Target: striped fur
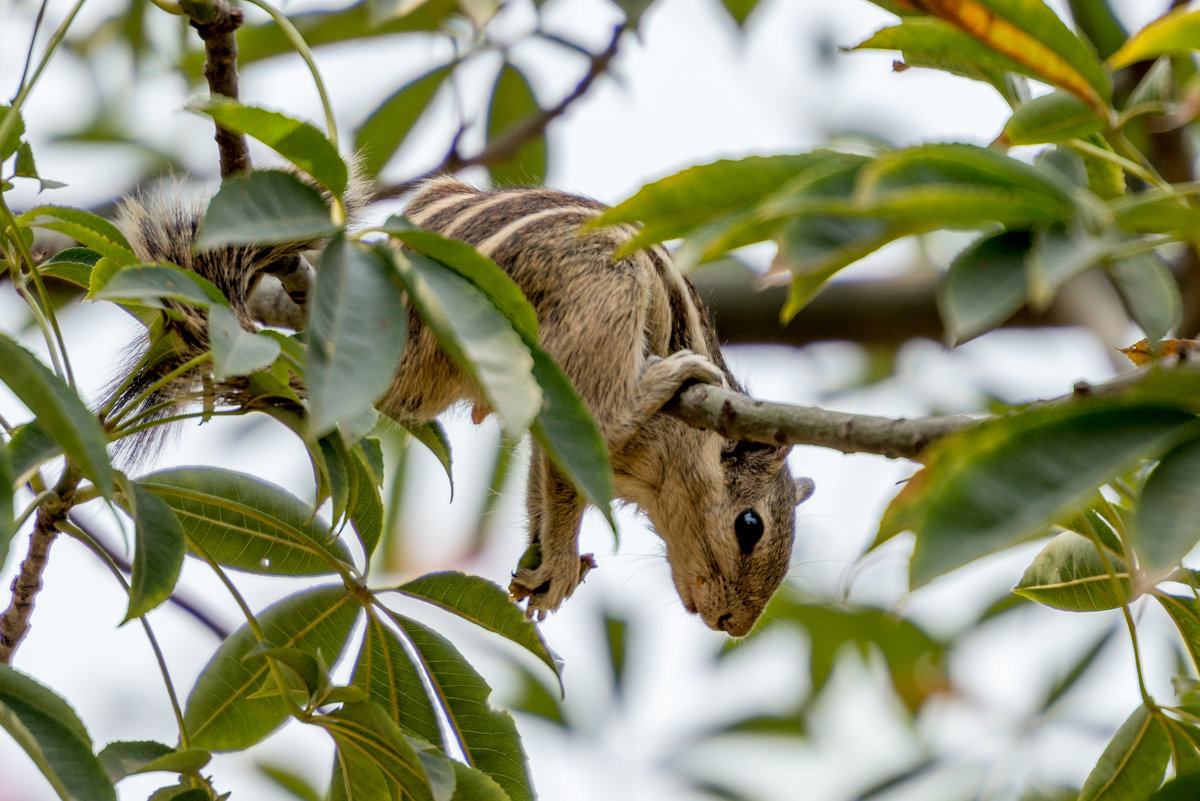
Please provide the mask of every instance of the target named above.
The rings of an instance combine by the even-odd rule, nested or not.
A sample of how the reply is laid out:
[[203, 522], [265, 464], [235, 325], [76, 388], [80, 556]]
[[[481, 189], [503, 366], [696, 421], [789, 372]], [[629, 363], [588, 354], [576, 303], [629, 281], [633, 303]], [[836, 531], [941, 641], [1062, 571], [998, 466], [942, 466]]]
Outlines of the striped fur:
[[[786, 573], [792, 548], [794, 506], [812, 490], [810, 481], [793, 482], [786, 466], [787, 449], [730, 442], [713, 433], [691, 428], [660, 411], [686, 381], [697, 380], [740, 388], [724, 361], [709, 317], [691, 282], [677, 270], [667, 251], [658, 245], [619, 259], [613, 254], [636, 233], [633, 227], [586, 228], [605, 207], [593, 201], [545, 189], [507, 189], [484, 193], [450, 177], [424, 183], [407, 205], [407, 215], [416, 225], [471, 244], [512, 276], [537, 312], [543, 346], [566, 370], [597, 421], [609, 447], [618, 496], [641, 507], [665, 542], [674, 581], [685, 606], [714, 628], [738, 635], [747, 632]], [[577, 535], [584, 502], [543, 453], [533, 454], [526, 502], [532, 542], [541, 546], [541, 565], [516, 571], [511, 589], [517, 597], [529, 596], [529, 614], [545, 615], [570, 595], [586, 570], [578, 556]], [[433, 337], [414, 315], [410, 320], [410, 341], [395, 381], [380, 409], [398, 418], [427, 419], [461, 398], [483, 405], [477, 389], [438, 347]], [[734, 530], [734, 520], [749, 509], [764, 522], [765, 534], [746, 554]]]

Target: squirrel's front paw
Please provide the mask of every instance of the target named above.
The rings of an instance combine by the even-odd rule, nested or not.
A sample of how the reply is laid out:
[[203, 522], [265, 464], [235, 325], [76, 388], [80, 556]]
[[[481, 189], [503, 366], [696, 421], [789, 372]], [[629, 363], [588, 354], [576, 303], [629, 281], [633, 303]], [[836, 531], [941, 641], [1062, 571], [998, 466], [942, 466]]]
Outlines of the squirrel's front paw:
[[573, 553], [555, 554], [543, 559], [540, 545], [534, 542], [527, 550], [509, 585], [509, 592], [514, 601], [528, 600], [525, 612], [529, 619], [544, 620], [548, 612], [556, 610], [583, 580], [588, 572], [597, 566], [592, 554], [577, 555]]
[[647, 372], [651, 370], [662, 373], [670, 383], [680, 387], [689, 380], [720, 386], [725, 385], [726, 379], [722, 370], [708, 358], [686, 349], [669, 354], [666, 358], [651, 357]]

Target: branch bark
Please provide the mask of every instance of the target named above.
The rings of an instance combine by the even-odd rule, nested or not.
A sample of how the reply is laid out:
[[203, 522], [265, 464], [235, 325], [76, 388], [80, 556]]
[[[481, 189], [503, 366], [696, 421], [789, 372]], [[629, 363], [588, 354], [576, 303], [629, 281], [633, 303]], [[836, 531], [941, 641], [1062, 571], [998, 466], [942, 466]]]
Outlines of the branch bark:
[[73, 503], [73, 498], [83, 474], [68, 461], [52, 496], [37, 510], [34, 529], [31, 534], [27, 554], [10, 586], [11, 603], [0, 618], [0, 664], [11, 665], [16, 650], [29, 631], [29, 620], [33, 611], [37, 595], [42, 587], [42, 579], [48, 560], [49, 550], [58, 534], [57, 523], [65, 518]]
[[[996, 418], [955, 415], [913, 419], [889, 418], [832, 411], [817, 407], [758, 401], [741, 393], [712, 385], [693, 384], [684, 388], [663, 410], [691, 426], [716, 432], [730, 439], [777, 445], [813, 445], [848, 453], [871, 453], [891, 458], [915, 459], [931, 444], [944, 437]], [[1149, 374], [1148, 367], [1123, 374], [1103, 384], [1077, 383], [1069, 394], [1024, 405], [1022, 409], [1055, 407], [1078, 402], [1083, 398], [1113, 398], [1130, 390]], [[1197, 369], [1183, 366], [1176, 369]]]
[[[224, 0], [211, 0], [203, 3], [186, 3], [184, 7], [204, 44], [206, 56], [203, 72], [212, 96], [221, 95], [234, 100], [238, 98], [237, 45], [235, 33], [244, 21], [243, 12]], [[218, 147], [222, 178], [249, 171], [251, 162], [245, 137], [217, 124], [215, 137]]]

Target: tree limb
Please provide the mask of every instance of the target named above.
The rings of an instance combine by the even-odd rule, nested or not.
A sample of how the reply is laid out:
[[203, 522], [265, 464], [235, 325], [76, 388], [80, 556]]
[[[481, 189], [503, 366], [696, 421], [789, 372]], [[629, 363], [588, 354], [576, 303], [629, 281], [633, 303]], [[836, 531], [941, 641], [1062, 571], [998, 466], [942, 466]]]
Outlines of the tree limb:
[[[697, 383], [685, 387], [663, 410], [691, 426], [714, 431], [730, 439], [777, 445], [813, 445], [848, 453], [871, 453], [893, 458], [916, 459], [924, 449], [937, 440], [995, 418], [957, 415], [913, 419], [889, 418], [832, 411], [816, 407], [759, 401], [738, 392], [711, 385]], [[1024, 405], [1022, 409], [1056, 407], [1078, 402], [1082, 398], [1118, 397], [1140, 383], [1151, 371], [1145, 368], [1122, 374], [1103, 384], [1077, 383], [1069, 394]]]
[[621, 37], [627, 26], [625, 22], [614, 28], [609, 44], [603, 51], [591, 57], [587, 71], [572, 91], [554, 106], [542, 110], [491, 142], [480, 152], [472, 156], [462, 156], [459, 147], [461, 132], [455, 136], [450, 148], [440, 164], [418, 177], [378, 189], [374, 192], [372, 200], [377, 201], [403, 196], [422, 181], [436, 174], [457, 172], [472, 166], [488, 166], [505, 161], [518, 152], [522, 146], [544, 134], [549, 124], [566, 112], [571, 105], [584, 96], [598, 78], [607, 72], [618, 51]]
[[[233, 100], [238, 100], [237, 44], [235, 32], [243, 23], [243, 12], [224, 0], [209, 0], [205, 2], [191, 2], [182, 4], [192, 23], [204, 43], [206, 58], [203, 71], [212, 96], [222, 95]], [[216, 124], [216, 139], [220, 157], [221, 178], [249, 171], [251, 163], [245, 137]]]
[[38, 592], [42, 587], [42, 578], [48, 559], [49, 550], [58, 534], [57, 523], [66, 516], [73, 503], [74, 495], [83, 475], [69, 460], [51, 496], [37, 509], [34, 529], [31, 534], [27, 554], [10, 586], [11, 603], [0, 618], [0, 664], [11, 665], [16, 650], [28, 632], [30, 619]]

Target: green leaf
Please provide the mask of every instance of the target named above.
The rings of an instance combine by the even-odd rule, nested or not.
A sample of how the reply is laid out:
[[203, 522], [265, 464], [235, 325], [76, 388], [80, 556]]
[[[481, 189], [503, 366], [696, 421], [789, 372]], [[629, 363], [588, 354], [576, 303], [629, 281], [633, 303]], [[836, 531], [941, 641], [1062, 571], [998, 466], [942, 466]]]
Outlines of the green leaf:
[[512, 801], [533, 801], [534, 797], [523, 748], [512, 717], [508, 712], [492, 708], [487, 702], [492, 690], [449, 641], [432, 630], [412, 620], [388, 611], [389, 617], [404, 633], [415, 649], [452, 730], [458, 739], [468, 764], [486, 773], [504, 789]]
[[385, 514], [379, 486], [366, 463], [365, 458], [359, 451], [355, 451], [351, 463], [351, 468], [355, 473], [357, 490], [348, 507], [348, 514], [363, 547], [364, 557], [368, 564], [377, 547], [382, 535]]
[[542, 406], [542, 394], [532, 374], [533, 359], [528, 347], [506, 318], [480, 290], [457, 274], [420, 254], [396, 254], [389, 254], [396, 272], [408, 293], [408, 298], [445, 350], [481, 389], [490, 406], [500, 417], [511, 433], [517, 435], [528, 429]]
[[1104, 123], [1097, 115], [1095, 110], [1074, 94], [1062, 91], [1058, 91], [1025, 101], [1018, 106], [1003, 131], [1003, 137], [1010, 145], [1026, 145], [1057, 142], [1086, 138], [1102, 131]]
[[1156, 252], [1143, 252], [1114, 263], [1109, 269], [1109, 275], [1131, 318], [1144, 332], [1151, 341], [1162, 339], [1182, 318], [1183, 301], [1179, 286], [1169, 267]]
[[1178, 409], [1153, 405], [1092, 403], [1081, 402], [1064, 407], [1029, 410], [987, 422], [937, 443], [922, 456], [928, 466], [911, 480], [885, 513], [880, 530], [882, 540], [886, 532], [909, 529], [918, 535], [910, 569], [912, 585], [919, 586], [970, 561], [1011, 545], [1020, 537], [1035, 532], [1094, 493], [1097, 486], [1145, 458], [1153, 458], [1186, 434], [1196, 417]]
[[[410, 31], [437, 31], [450, 14], [459, 11], [458, 0], [428, 0], [421, 7], [406, 15], [378, 24], [372, 19], [373, 0], [361, 0], [347, 8], [335, 11], [316, 11], [289, 15], [289, 19], [310, 48], [331, 44], [389, 36]], [[238, 30], [238, 62], [242, 67], [253, 62], [295, 52], [294, 45], [284, 30], [272, 20], [258, 25], [248, 25]], [[202, 49], [185, 59], [185, 69], [190, 76], [199, 80], [204, 57]]]
[[128, 610], [122, 623], [139, 617], [167, 600], [173, 591], [179, 576], [186, 550], [186, 540], [182, 525], [169, 505], [162, 499], [144, 487], [134, 482], [122, 483], [128, 494], [131, 489], [133, 498], [126, 496], [125, 505], [135, 522], [135, 546], [130, 583]]
[[1117, 237], [1109, 232], [1096, 235], [1073, 226], [1055, 224], [1038, 230], [1026, 262], [1029, 301], [1032, 309], [1043, 310], [1049, 306], [1060, 288], [1069, 281], [1104, 259], [1114, 245], [1118, 244]]
[[444, 747], [438, 720], [431, 700], [427, 695], [421, 674], [404, 647], [392, 631], [385, 627], [372, 610], [367, 619], [367, 627], [360, 652], [356, 660], [352, 684], [365, 690], [371, 702], [387, 712], [391, 719], [403, 729], [440, 748]]
[[8, 446], [8, 450], [11, 456], [13, 476], [13, 487], [18, 482], [23, 483], [29, 479], [35, 469], [46, 461], [62, 453], [62, 449], [40, 423], [36, 419], [15, 428]]
[[405, 218], [393, 216], [384, 223], [381, 229], [412, 250], [425, 255], [457, 273], [486, 295], [524, 339], [536, 339], [538, 328], [536, 312], [513, 279], [492, 260], [467, 243], [414, 227]]
[[342, 227], [331, 220], [328, 206], [318, 190], [287, 171], [265, 170], [227, 178], [211, 200], [194, 246], [201, 251], [232, 245], [311, 241], [341, 231]]
[[396, 587], [395, 591], [412, 598], [424, 601], [457, 615], [487, 630], [500, 635], [524, 648], [537, 657], [553, 670], [561, 683], [560, 666], [546, 645], [537, 628], [509, 598], [505, 590], [486, 579], [453, 571], [444, 571], [426, 574]]
[[977, 239], [956, 257], [938, 286], [937, 297], [939, 311], [946, 327], [947, 337], [952, 346], [961, 344], [1001, 324], [1023, 307], [1026, 300], [1026, 277], [1025, 264], [1032, 242], [1029, 231], [1004, 231]]
[[1045, 173], [1030, 165], [987, 148], [957, 143], [923, 145], [883, 154], [862, 169], [853, 199], [853, 207], [845, 210], [848, 214], [867, 214], [907, 223], [928, 225], [931, 219], [941, 228], [972, 227], [995, 222], [1013, 228], [1039, 223], [1051, 223], [1068, 219], [1073, 213], [1072, 199], [1066, 190]]
[[1079, 796], [1079, 801], [1140, 801], [1149, 797], [1161, 783], [1170, 754], [1168, 738], [1161, 713], [1140, 705], [1117, 731], [1085, 782]]
[[43, 277], [56, 278], [70, 283], [87, 291], [90, 287], [91, 274], [94, 267], [101, 257], [99, 253], [89, 248], [81, 247], [66, 248], [37, 267]]
[[11, 115], [15, 116], [15, 121], [3, 140], [0, 144], [0, 162], [5, 161], [16, 153], [21, 143], [21, 139], [26, 130], [22, 115], [19, 110], [14, 111], [11, 105], [0, 104], [0, 122], [4, 121]]
[[1200, 439], [1193, 439], [1180, 445], [1165, 455], [1146, 480], [1137, 505], [1129, 532], [1140, 566], [1152, 574], [1164, 573], [1178, 564], [1200, 541], [1200, 487], [1196, 482], [1197, 470], [1200, 466]]
[[1018, 73], [1036, 77], [1036, 73], [1024, 65], [990, 48], [967, 33], [940, 19], [923, 17], [911, 17], [902, 20], [901, 24], [885, 28], [854, 47], [853, 50], [866, 49], [900, 50], [907, 66], [936, 69], [990, 84], [1009, 102], [1014, 104], [1020, 100], [1007, 73]]
[[[204, 307], [228, 307], [228, 301], [216, 286], [198, 274], [170, 265], [134, 265], [120, 269], [90, 291], [89, 297], [95, 299], [131, 301], [154, 308], [167, 308], [159, 299], [169, 298]], [[98, 282], [104, 278], [98, 270], [94, 274]]]
[[737, 212], [745, 212], [803, 176], [827, 174], [834, 166], [864, 163], [867, 158], [825, 150], [818, 150], [807, 154], [725, 160], [690, 168], [642, 187], [634, 196], [603, 212], [591, 225], [596, 227], [625, 223], [642, 222], [643, 227], [624, 249], [628, 251], [688, 234], [698, 227]]
[[287, 768], [272, 764], [265, 764], [260, 762], [256, 765], [260, 772], [279, 787], [301, 801], [325, 801], [323, 794], [319, 793], [304, 779]]
[[[260, 644], [248, 625], [244, 625], [222, 643], [199, 676], [187, 701], [184, 717], [192, 747], [221, 751], [244, 749], [264, 738], [287, 718], [287, 710], [280, 696], [250, 697], [267, 683], [273, 683], [266, 660], [244, 658]], [[283, 599], [256, 616], [266, 641], [275, 647], [296, 649], [312, 654], [319, 652], [328, 663], [333, 664], [344, 648], [360, 609], [358, 599], [339, 584], [306, 590]]]
[[352, 562], [348, 549], [341, 540], [331, 539], [327, 527], [314, 517], [309, 506], [277, 486], [245, 474], [213, 468], [180, 468], [153, 473], [144, 477], [140, 483], [160, 497], [172, 508], [182, 524], [191, 550], [205, 553], [220, 564], [246, 571], [271, 575], [315, 575], [331, 573]]
[[52, 691], [25, 675], [5, 665], [0, 665], [0, 724], [36, 764], [60, 798], [66, 801], [116, 801], [116, 795], [98, 759], [93, 755], [91, 741], [83, 724], [69, 704]]
[[882, 655], [888, 667], [888, 675], [898, 696], [910, 712], [915, 712], [932, 694], [946, 690], [949, 682], [945, 657], [945, 647], [917, 625], [884, 610], [867, 607], [837, 607], [823, 601], [812, 601], [786, 585], [769, 602], [768, 620], [799, 624], [807, 633], [811, 642], [809, 667], [814, 697], [824, 688], [832, 674], [836, 661], [847, 645], [852, 644], [865, 656], [875, 649]]
[[542, 389], [544, 398], [542, 408], [531, 429], [531, 434], [551, 460], [601, 513], [615, 533], [616, 525], [611, 509], [613, 478], [605, 441], [594, 420], [563, 370], [551, 357], [533, 343], [527, 342], [534, 359], [533, 375]]
[[452, 801], [512, 801], [512, 797], [490, 776], [482, 771], [454, 760], [452, 764], [455, 775], [455, 791]]
[[249, 135], [266, 145], [307, 174], [336, 197], [341, 197], [347, 188], [348, 170], [336, 147], [325, 134], [311, 124], [293, 119], [281, 113], [252, 106], [246, 106], [224, 97], [217, 95], [206, 101], [193, 101], [187, 108], [210, 116], [221, 126], [235, 133]]
[[426, 447], [438, 460], [445, 470], [450, 485], [451, 497], [453, 497], [454, 489], [452, 469], [451, 447], [444, 430], [436, 420], [429, 421], [401, 423], [405, 430]]
[[[520, 69], [505, 61], [492, 88], [487, 117], [487, 143], [490, 147], [540, 114], [541, 110], [528, 79]], [[529, 140], [520, 144], [512, 154], [497, 164], [488, 165], [493, 183], [498, 186], [540, 184], [544, 182], [548, 163], [547, 143], [544, 133], [538, 133]]]
[[219, 306], [211, 309], [209, 313], [209, 335], [212, 351], [214, 380], [221, 381], [231, 376], [242, 375], [270, 366], [281, 352], [281, 346], [277, 340], [244, 329], [235, 314], [227, 308]]
[[433, 793], [431, 779], [419, 754], [398, 727], [381, 708], [369, 703], [344, 704], [339, 710], [311, 719], [312, 723], [328, 730], [338, 748], [334, 783], [341, 786], [331, 792], [331, 798], [339, 798], [339, 791], [345, 791], [341, 797], [351, 800], [409, 798], [419, 801], [442, 801], [443, 793]]
[[894, 225], [882, 220], [844, 216], [806, 214], [786, 223], [777, 234], [778, 252], [772, 271], [787, 270], [793, 274], [788, 300], [781, 312], [781, 320], [786, 322], [796, 315], [828, 280], [839, 271], [901, 236], [918, 232], [916, 228]]
[[156, 741], [116, 741], [109, 744], [97, 755], [109, 778], [114, 783], [130, 775], [161, 771], [195, 775], [210, 761], [211, 755], [206, 750], [191, 748], [177, 750]]
[[313, 437], [326, 433], [338, 423], [371, 409], [392, 381], [404, 350], [408, 328], [408, 315], [401, 292], [386, 261], [375, 250], [365, 250], [342, 237], [336, 237], [323, 253], [309, 305], [309, 343], [306, 372], [309, 395], [309, 426]]
[[362, 170], [366, 176], [374, 177], [385, 167], [409, 134], [453, 69], [453, 64], [433, 69], [401, 87], [374, 109], [355, 132], [355, 151], [362, 154]]
[[1193, 597], [1177, 596], [1157, 591], [1151, 594], [1164, 608], [1176, 624], [1194, 667], [1200, 670], [1200, 602]]
[[[1160, 788], [1148, 797], [1148, 801], [1193, 801], [1200, 796], [1200, 773], [1189, 773], [1183, 775], [1179, 775], [1167, 782]], [[1165, 718], [1173, 730], [1177, 730], [1184, 725], [1169, 718]]]
[[1114, 574], [1109, 573], [1093, 540], [1072, 531], [1066, 531], [1055, 536], [1032, 562], [1014, 590], [1017, 594], [1047, 606], [1068, 611], [1095, 611], [1117, 608], [1132, 599], [1131, 595], [1128, 566], [1112, 553], [1105, 554]]
[[0, 333], [0, 379], [36, 417], [39, 424], [62, 448], [64, 452], [105, 497], [111, 498], [113, 486], [113, 472], [107, 449], [107, 439], [96, 418], [83, 402], [78, 394], [31, 353], [5, 334]]
[[1141, 61], [1152, 60], [1162, 55], [1179, 56], [1189, 56], [1200, 47], [1200, 11], [1190, 10], [1185, 6], [1181, 6], [1152, 21], [1139, 31], [1133, 34], [1109, 59], [1109, 65], [1114, 71]]
[[94, 250], [121, 266], [133, 265], [140, 261], [124, 236], [115, 225], [92, 213], [81, 209], [52, 205], [45, 205], [29, 209], [17, 219], [21, 223], [57, 231], [73, 238], [85, 246]]

